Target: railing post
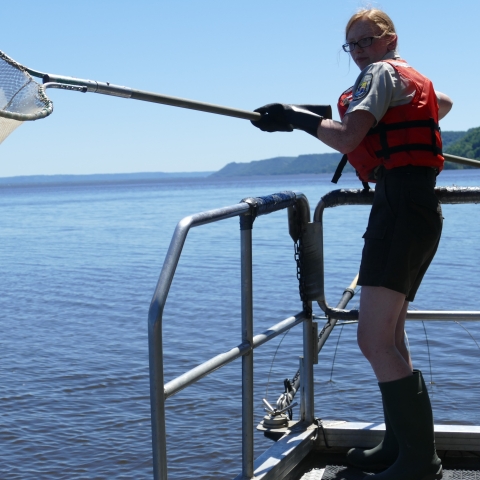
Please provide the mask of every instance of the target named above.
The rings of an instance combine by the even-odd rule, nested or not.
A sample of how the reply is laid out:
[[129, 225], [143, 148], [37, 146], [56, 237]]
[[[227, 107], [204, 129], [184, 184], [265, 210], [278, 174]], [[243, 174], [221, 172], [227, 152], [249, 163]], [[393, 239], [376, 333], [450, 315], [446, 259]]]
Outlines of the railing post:
[[301, 421], [305, 421], [305, 396], [303, 386], [304, 371], [303, 370], [304, 362], [304, 358], [303, 356], [299, 356], [299, 362], [300, 384], [300, 405], [299, 412]]
[[173, 235], [149, 309], [148, 318], [148, 331], [149, 353], [151, 413], [152, 433], [153, 471], [155, 480], [167, 480], [167, 461], [165, 407], [166, 393], [164, 383], [162, 334], [163, 311], [184, 244], [190, 228], [237, 216], [249, 211], [249, 207], [241, 203], [231, 206], [200, 213], [186, 217], [179, 222]]
[[[301, 379], [302, 390], [304, 396], [305, 414], [303, 420], [308, 423], [313, 423], [314, 417], [314, 392], [313, 383], [314, 385], [313, 362], [314, 358], [313, 345], [314, 340], [313, 335], [313, 330], [312, 313], [309, 313], [303, 323], [303, 373]], [[309, 312], [311, 312], [311, 302], [309, 302]]]
[[155, 322], [153, 318], [157, 312], [156, 305], [150, 309], [149, 316], [149, 349], [150, 379], [151, 412], [152, 422], [152, 437], [153, 459], [153, 468], [154, 480], [167, 480], [167, 462], [166, 439], [165, 410], [164, 380], [163, 367], [162, 328], [161, 322]]
[[251, 347], [251, 351], [242, 357], [242, 472], [243, 478], [253, 478], [254, 449], [253, 446], [254, 423], [253, 400], [253, 301], [252, 258], [252, 234], [253, 218], [251, 214], [245, 214], [240, 217], [241, 235], [241, 300], [242, 332], [242, 343], [249, 343]]

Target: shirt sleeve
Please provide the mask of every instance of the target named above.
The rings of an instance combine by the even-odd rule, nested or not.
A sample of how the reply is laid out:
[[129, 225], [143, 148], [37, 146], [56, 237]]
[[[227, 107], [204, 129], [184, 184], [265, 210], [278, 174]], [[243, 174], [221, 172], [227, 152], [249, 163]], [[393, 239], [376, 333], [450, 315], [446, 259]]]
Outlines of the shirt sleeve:
[[354, 85], [353, 90], [352, 100], [346, 113], [347, 114], [357, 110], [366, 110], [373, 114], [377, 123], [379, 122], [398, 95], [398, 89], [402, 87], [402, 83], [394, 68], [386, 62], [378, 62], [370, 65], [363, 70], [357, 79]]

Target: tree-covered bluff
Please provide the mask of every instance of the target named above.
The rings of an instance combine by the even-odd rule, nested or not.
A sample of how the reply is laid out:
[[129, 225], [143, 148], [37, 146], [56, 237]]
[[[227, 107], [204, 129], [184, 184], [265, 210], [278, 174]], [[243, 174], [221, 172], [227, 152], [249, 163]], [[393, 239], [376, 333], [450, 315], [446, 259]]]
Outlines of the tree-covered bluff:
[[452, 155], [464, 157], [473, 159], [480, 160], [480, 127], [476, 127], [468, 130], [465, 135], [453, 142], [445, 149], [445, 153], [448, 153]]
[[[309, 174], [334, 173], [342, 156], [340, 153], [327, 153], [323, 154], [310, 154], [293, 157], [277, 157], [269, 159], [253, 161], [246, 163], [239, 163], [233, 162], [228, 164], [220, 170], [210, 175], [218, 177], [243, 176]], [[480, 126], [466, 131], [448, 131], [442, 132], [443, 148], [445, 153], [449, 153], [453, 155], [476, 159], [480, 159]], [[472, 168], [446, 161], [444, 169], [455, 169]], [[353, 172], [353, 168], [347, 163], [344, 172]]]

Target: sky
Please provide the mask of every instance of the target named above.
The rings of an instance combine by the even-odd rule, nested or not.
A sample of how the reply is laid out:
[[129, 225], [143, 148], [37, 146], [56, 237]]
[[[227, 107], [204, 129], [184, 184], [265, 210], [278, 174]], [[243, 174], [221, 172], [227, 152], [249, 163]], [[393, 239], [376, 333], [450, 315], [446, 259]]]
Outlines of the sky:
[[[480, 2], [476, 0], [386, 0], [368, 3], [356, 0], [156, 0], [92, 0], [72, 1], [2, 0], [2, 23], [0, 49], [20, 63], [36, 70], [111, 83], [172, 96], [248, 110], [273, 102], [331, 104], [338, 119], [335, 106], [339, 95], [355, 82], [359, 69], [342, 50], [345, 24], [358, 8], [370, 5], [385, 10], [394, 21], [399, 38], [399, 53], [414, 67], [432, 80], [436, 89], [449, 95], [454, 101], [453, 109], [441, 123], [441, 129], [458, 131], [480, 126], [478, 84], [480, 74], [478, 24], [480, 17]], [[0, 176], [150, 172], [217, 171], [230, 162], [247, 162], [281, 156], [331, 152], [330, 148], [303, 132], [267, 133], [254, 128], [249, 121], [174, 107], [91, 93], [82, 93], [50, 89], [46, 92], [54, 104], [54, 113], [48, 118], [23, 124], [0, 145]]]

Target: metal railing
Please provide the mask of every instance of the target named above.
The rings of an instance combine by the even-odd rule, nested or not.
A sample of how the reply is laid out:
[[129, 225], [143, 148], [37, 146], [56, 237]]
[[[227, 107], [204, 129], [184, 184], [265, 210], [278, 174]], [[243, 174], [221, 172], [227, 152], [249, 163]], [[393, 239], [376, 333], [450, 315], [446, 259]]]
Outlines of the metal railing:
[[[282, 192], [270, 196], [244, 199], [238, 204], [189, 216], [179, 222], [174, 232], [150, 306], [148, 320], [150, 383], [153, 462], [154, 480], [167, 480], [167, 460], [165, 414], [165, 403], [166, 399], [214, 371], [241, 357], [242, 361], [242, 474], [244, 478], [253, 478], [254, 453], [253, 444], [254, 421], [253, 410], [253, 350], [300, 323], [303, 323], [303, 351], [304, 363], [302, 383], [302, 421], [313, 423], [314, 414], [313, 397], [313, 360], [314, 344], [311, 312], [303, 311], [280, 322], [258, 335], [253, 335], [252, 245], [252, 233], [253, 223], [258, 216], [289, 208], [289, 224], [290, 232], [298, 231], [298, 222], [305, 223], [310, 222], [310, 211], [308, 201], [302, 193]], [[163, 311], [169, 291], [188, 233], [191, 228], [230, 218], [240, 216], [241, 284], [241, 302], [242, 336], [240, 344], [228, 351], [218, 355], [185, 373], [164, 385], [162, 326]]]
[[[314, 219], [315, 234], [318, 239], [316, 257], [316, 291], [309, 296], [309, 300], [316, 300], [326, 316], [338, 319], [353, 320], [358, 318], [358, 310], [348, 310], [329, 306], [325, 296], [324, 283], [323, 240], [323, 214], [326, 208], [331, 208], [344, 205], [372, 205], [374, 192], [354, 189], [348, 190], [341, 189], [332, 191], [322, 197], [315, 210]], [[480, 203], [480, 187], [437, 187], [435, 192], [441, 204], [463, 204]], [[414, 310], [407, 312], [407, 320], [429, 320], [476, 321], [480, 320], [480, 311], [426, 311]]]
[[[150, 305], [148, 322], [153, 463], [154, 480], [167, 480], [167, 459], [165, 413], [165, 400], [216, 370], [241, 357], [242, 367], [242, 479], [254, 478], [253, 439], [254, 422], [253, 411], [253, 350], [299, 324], [303, 323], [303, 357], [301, 377], [301, 420], [307, 425], [314, 421], [313, 384], [313, 367], [315, 357], [321, 349], [338, 320], [358, 319], [358, 310], [345, 310], [346, 304], [353, 295], [356, 281], [345, 291], [341, 301], [335, 308], [329, 306], [324, 293], [323, 214], [325, 209], [343, 205], [372, 205], [374, 191], [335, 190], [322, 197], [315, 210], [314, 221], [310, 223], [310, 211], [308, 201], [302, 193], [283, 192], [265, 197], [247, 198], [238, 204], [185, 217], [177, 225]], [[191, 228], [230, 218], [240, 216], [241, 292], [241, 311], [242, 333], [241, 343], [230, 350], [218, 355], [164, 384], [162, 329], [163, 312], [171, 284], [188, 234]], [[252, 249], [252, 229], [256, 217], [288, 208], [289, 232], [293, 240], [304, 244], [303, 248], [313, 248], [314, 257], [309, 256], [303, 267], [314, 272], [313, 290], [307, 290], [302, 311], [274, 325], [267, 330], [254, 336], [253, 328]], [[480, 187], [447, 187], [434, 189], [442, 204], [457, 204], [480, 203]], [[409, 311], [406, 317], [410, 320], [480, 320], [480, 311]], [[318, 338], [314, 334], [311, 309], [311, 303], [316, 300], [328, 319]], [[309, 234], [313, 240], [307, 247]]]

